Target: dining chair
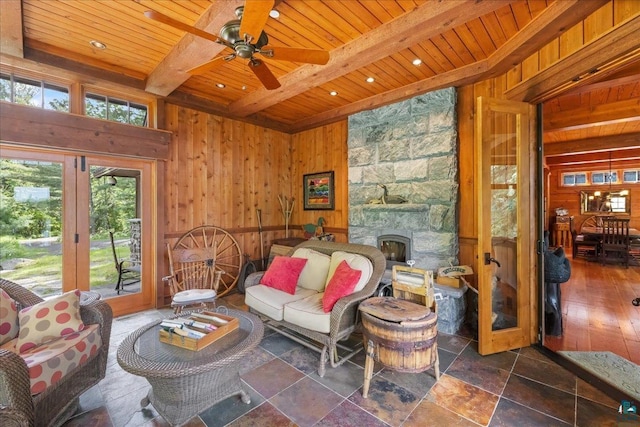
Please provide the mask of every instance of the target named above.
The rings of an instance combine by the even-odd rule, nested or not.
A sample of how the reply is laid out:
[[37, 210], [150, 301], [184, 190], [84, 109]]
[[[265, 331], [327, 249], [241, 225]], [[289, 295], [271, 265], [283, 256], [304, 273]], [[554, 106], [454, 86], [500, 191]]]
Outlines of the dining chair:
[[603, 233], [602, 238], [600, 260], [603, 265], [608, 261], [623, 262], [626, 268], [628, 268], [629, 262], [629, 252], [630, 248], [629, 243], [629, 218], [623, 218], [607, 217], [603, 219]]
[[571, 230], [572, 238], [572, 251], [573, 259], [580, 257], [591, 259], [598, 259], [600, 251], [599, 249], [600, 243], [600, 239], [589, 236], [584, 234], [580, 234], [575, 230]]

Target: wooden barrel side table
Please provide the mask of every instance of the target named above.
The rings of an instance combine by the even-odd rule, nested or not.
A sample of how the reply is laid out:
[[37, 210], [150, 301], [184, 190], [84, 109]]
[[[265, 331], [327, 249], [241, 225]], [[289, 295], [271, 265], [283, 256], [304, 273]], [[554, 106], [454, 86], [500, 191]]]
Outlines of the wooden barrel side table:
[[374, 361], [377, 361], [387, 368], [402, 372], [422, 372], [434, 366], [436, 380], [439, 380], [439, 362], [437, 350], [437, 315], [430, 308], [413, 302], [390, 297], [373, 297], [362, 302], [359, 307], [362, 317], [363, 334], [366, 347], [366, 354], [363, 393], [363, 397], [367, 399], [370, 382], [372, 377]]

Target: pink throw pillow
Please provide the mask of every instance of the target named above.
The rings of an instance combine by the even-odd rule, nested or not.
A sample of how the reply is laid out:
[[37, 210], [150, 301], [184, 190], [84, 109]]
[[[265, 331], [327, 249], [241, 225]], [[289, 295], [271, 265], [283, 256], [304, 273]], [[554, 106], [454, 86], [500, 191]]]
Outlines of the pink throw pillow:
[[362, 271], [353, 269], [349, 266], [347, 262], [343, 260], [336, 269], [325, 290], [322, 301], [323, 305], [323, 309], [325, 313], [331, 312], [335, 304], [339, 299], [352, 293], [362, 274]]
[[293, 295], [295, 291], [298, 279], [303, 269], [307, 262], [307, 259], [301, 258], [282, 256], [275, 256], [271, 264], [260, 281], [261, 284], [286, 292]]

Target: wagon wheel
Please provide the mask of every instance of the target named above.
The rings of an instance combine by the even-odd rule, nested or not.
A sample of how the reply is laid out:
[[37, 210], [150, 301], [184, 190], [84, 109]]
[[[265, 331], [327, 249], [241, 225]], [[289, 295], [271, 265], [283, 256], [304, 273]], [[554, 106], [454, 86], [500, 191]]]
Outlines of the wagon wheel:
[[223, 272], [220, 281], [217, 294], [220, 297], [225, 295], [231, 291], [237, 283], [243, 259], [239, 245], [232, 235], [220, 227], [204, 225], [193, 229], [181, 236], [175, 244], [173, 249], [188, 248], [203, 248], [216, 247], [216, 252], [215, 269]]
[[583, 227], [597, 227], [598, 225], [596, 216], [591, 216], [584, 220], [584, 221], [581, 225], [581, 231]]

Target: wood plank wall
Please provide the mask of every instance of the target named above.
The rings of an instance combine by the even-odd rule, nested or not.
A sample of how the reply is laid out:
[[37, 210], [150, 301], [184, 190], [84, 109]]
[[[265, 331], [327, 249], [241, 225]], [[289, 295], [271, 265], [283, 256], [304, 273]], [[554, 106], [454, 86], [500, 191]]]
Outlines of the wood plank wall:
[[[324, 231], [334, 234], [336, 241], [343, 242], [348, 242], [348, 155], [347, 151], [348, 122], [344, 120], [333, 124], [294, 134], [292, 138], [292, 171], [293, 183], [292, 194], [295, 198], [297, 208], [293, 211], [292, 222], [297, 225], [295, 231], [297, 236], [302, 235], [300, 225], [305, 224], [316, 224], [320, 216], [326, 220]], [[303, 175], [334, 170], [335, 188], [335, 210], [303, 210]]]
[[[569, 166], [553, 166], [548, 169], [548, 197], [547, 226], [552, 227], [554, 217], [556, 208], [561, 207], [568, 209], [569, 215], [574, 216], [574, 228], [579, 231], [582, 222], [594, 214], [580, 214], [580, 191], [609, 191], [609, 185], [604, 185], [569, 187], [560, 186], [560, 174], [567, 172], [579, 172], [583, 171], [588, 172], [605, 170], [601, 164], [597, 166], [591, 166], [587, 165]], [[612, 191], [618, 191], [622, 189], [629, 189], [631, 207], [630, 218], [630, 227], [635, 228], [640, 228], [640, 184], [618, 184], [610, 186]], [[619, 171], [620, 177], [622, 169], [638, 168], [637, 162], [617, 162], [613, 161], [611, 168]]]
[[242, 250], [255, 260], [260, 258], [257, 212], [260, 208], [263, 229], [269, 229], [264, 234], [265, 242], [284, 236], [278, 229], [283, 222], [279, 211], [278, 194], [289, 191], [291, 179], [291, 135], [245, 123], [166, 103], [165, 112], [165, 128], [173, 132], [169, 158], [165, 165], [164, 200], [164, 235], [167, 243], [172, 243], [185, 232], [200, 225], [214, 225], [229, 231], [237, 240]]
[[[165, 164], [163, 188], [164, 200], [164, 224], [159, 226], [163, 230], [165, 243], [173, 244], [182, 234], [199, 225], [215, 225], [228, 231], [237, 240], [242, 251], [255, 261], [261, 257], [257, 210], [260, 209], [263, 232], [264, 254], [268, 255], [272, 241], [285, 237], [284, 217], [281, 212], [278, 195], [296, 198], [291, 220], [290, 237], [302, 237], [301, 224], [316, 222], [319, 215], [327, 219], [327, 231], [336, 234], [337, 241], [346, 241], [348, 207], [346, 142], [347, 138], [347, 122], [343, 121], [293, 135], [167, 103], [165, 107], [165, 129], [174, 132], [169, 151], [169, 158]], [[303, 174], [334, 170], [336, 181], [336, 209], [332, 211], [303, 211], [302, 181]], [[161, 261], [160, 270], [163, 274], [168, 271], [166, 254], [164, 250], [160, 255]], [[165, 289], [165, 302], [168, 303], [168, 289]]]

